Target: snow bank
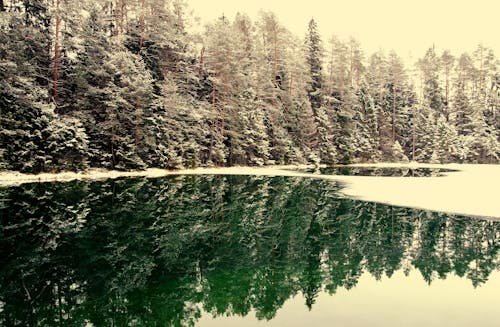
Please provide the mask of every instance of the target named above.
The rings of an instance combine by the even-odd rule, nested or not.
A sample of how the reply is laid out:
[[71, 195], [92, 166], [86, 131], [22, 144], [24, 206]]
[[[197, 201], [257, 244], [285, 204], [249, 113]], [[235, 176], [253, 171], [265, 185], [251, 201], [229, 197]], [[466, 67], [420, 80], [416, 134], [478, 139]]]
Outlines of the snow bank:
[[67, 172], [56, 174], [45, 173], [36, 175], [23, 174], [12, 172], [0, 173], [0, 186], [11, 186], [31, 182], [67, 181], [78, 179], [95, 180], [123, 177], [138, 177], [142, 176], [153, 178], [171, 175], [247, 175], [270, 176], [289, 176], [317, 178], [341, 182], [345, 186], [341, 191], [345, 196], [368, 201], [415, 208], [496, 219], [500, 219], [500, 193], [498, 189], [500, 184], [500, 165], [467, 165], [453, 164], [441, 165], [410, 163], [406, 164], [380, 163], [374, 164], [352, 165], [363, 167], [381, 167], [434, 168], [454, 169], [459, 171], [446, 173], [444, 177], [391, 177], [357, 176], [322, 175], [298, 172], [289, 169], [309, 168], [312, 166], [294, 166], [246, 167], [202, 168], [173, 171], [158, 169], [150, 169], [143, 171], [124, 172], [93, 169], [82, 173]]
[[436, 168], [455, 169], [459, 171], [446, 173], [444, 177], [422, 177], [418, 178], [396, 177], [337, 176], [336, 180], [345, 181], [346, 187], [340, 191], [346, 196], [369, 201], [408, 207], [452, 213], [500, 219], [500, 165], [467, 165], [451, 164], [447, 165], [411, 164], [406, 165], [390, 164], [367, 165], [370, 166], [387, 167]]

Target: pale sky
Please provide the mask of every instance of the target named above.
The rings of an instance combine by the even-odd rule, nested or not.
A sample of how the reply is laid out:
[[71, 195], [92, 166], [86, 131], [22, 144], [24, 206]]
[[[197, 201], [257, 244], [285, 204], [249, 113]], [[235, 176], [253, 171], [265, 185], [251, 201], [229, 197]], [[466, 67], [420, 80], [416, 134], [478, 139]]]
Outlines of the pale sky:
[[424, 55], [427, 48], [434, 44], [439, 51], [449, 48], [456, 56], [465, 51], [472, 52], [479, 42], [493, 49], [496, 56], [500, 56], [500, 0], [371, 0], [210, 0], [188, 0], [189, 6], [200, 19], [202, 24], [212, 21], [223, 14], [232, 19], [237, 11], [246, 13], [254, 20], [257, 16], [259, 9], [271, 11], [275, 13], [282, 25], [301, 38], [305, 35], [309, 20], [314, 16], [325, 45], [333, 34], [343, 39], [353, 36], [360, 42], [367, 55], [380, 49], [387, 51], [394, 50], [403, 58], [413, 61]]

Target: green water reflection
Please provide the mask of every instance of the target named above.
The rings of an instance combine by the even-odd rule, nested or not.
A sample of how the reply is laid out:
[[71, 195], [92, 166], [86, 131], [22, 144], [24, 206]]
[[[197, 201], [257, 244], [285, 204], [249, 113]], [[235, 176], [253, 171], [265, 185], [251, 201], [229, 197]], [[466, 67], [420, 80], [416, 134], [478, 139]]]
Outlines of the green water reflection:
[[306, 307], [313, 308], [320, 292], [334, 293], [355, 287], [362, 273], [368, 273], [378, 279], [402, 271], [418, 270], [428, 284], [453, 274], [469, 280], [474, 287], [488, 287], [489, 274], [499, 269], [500, 223], [492, 221], [383, 205], [341, 198], [337, 194], [338, 186], [329, 181], [284, 177], [197, 176], [154, 179], [128, 179], [99, 182], [40, 183], [0, 189], [1, 234], [0, 239], [0, 326], [174, 326], [195, 325], [204, 310], [214, 315], [246, 315], [253, 311], [259, 320], [273, 319], [288, 299], [298, 294], [303, 295]]

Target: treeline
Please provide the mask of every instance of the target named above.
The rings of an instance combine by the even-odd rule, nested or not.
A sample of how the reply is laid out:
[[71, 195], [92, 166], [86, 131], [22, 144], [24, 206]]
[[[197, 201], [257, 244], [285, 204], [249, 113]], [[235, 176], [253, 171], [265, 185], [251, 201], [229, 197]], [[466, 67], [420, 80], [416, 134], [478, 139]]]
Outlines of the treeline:
[[334, 37], [324, 44], [312, 19], [305, 40], [293, 35], [281, 25], [274, 14], [263, 11], [255, 22], [244, 14], [237, 14], [233, 21], [223, 16], [207, 26], [201, 35], [189, 31], [191, 20], [184, 0], [114, 0], [82, 1], [14, 0], [0, 2], [0, 168], [27, 172], [77, 170], [93, 167], [121, 169], [139, 169], [147, 167], [171, 168], [222, 165], [252, 165], [294, 163], [336, 163], [394, 161], [497, 163], [500, 155], [499, 137], [500, 107], [498, 61], [491, 50], [481, 45], [472, 53], [455, 57], [447, 51], [439, 53], [432, 46], [419, 61], [414, 74], [412, 67], [406, 68], [398, 54], [378, 52], [366, 57], [355, 40], [341, 41]]
[[379, 280], [401, 272], [420, 275], [429, 284], [449, 276], [467, 279], [474, 287], [488, 287], [488, 280], [499, 268], [500, 222], [338, 198], [338, 186], [327, 181], [300, 178], [231, 176], [192, 176], [157, 179], [125, 179], [100, 182], [36, 183], [0, 189], [0, 219], [2, 230], [0, 241], [0, 325], [5, 326], [78, 326], [82, 325], [109, 326], [141, 325], [192, 326], [198, 320], [202, 309], [216, 316], [256, 314], [258, 319], [272, 319], [287, 300], [299, 294], [305, 296], [304, 304], [312, 309], [320, 293], [325, 292], [335, 296], [336, 291], [353, 289], [365, 273]]

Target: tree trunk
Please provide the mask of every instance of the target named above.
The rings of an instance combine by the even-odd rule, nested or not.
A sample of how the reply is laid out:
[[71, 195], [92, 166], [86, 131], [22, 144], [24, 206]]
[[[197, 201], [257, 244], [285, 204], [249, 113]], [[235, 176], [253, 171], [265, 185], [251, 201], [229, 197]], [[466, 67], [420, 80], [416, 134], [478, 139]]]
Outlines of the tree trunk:
[[396, 117], [396, 82], [394, 79], [393, 86], [393, 91], [392, 116], [392, 143], [396, 142], [395, 141], [396, 135], [395, 129]]
[[416, 107], [412, 106], [413, 119], [412, 120], [412, 161], [415, 161], [415, 151], [416, 133], [416, 128], [415, 124], [416, 120], [415, 112], [415, 108]]
[[140, 23], [139, 21], [140, 29], [139, 48], [139, 52], [142, 48], [143, 44], [143, 37], [145, 25], [144, 18], [144, 6], [145, 0], [141, 0], [140, 17]]
[[201, 81], [203, 70], [204, 55], [205, 47], [203, 46], [200, 53], [199, 70], [199, 78]]
[[116, 37], [117, 36], [119, 35], [119, 13], [118, 9], [119, 5], [119, 0], [115, 0], [115, 29], [114, 33]]
[[447, 122], [449, 122], [449, 104], [448, 106], [449, 100], [449, 65], [446, 65], [445, 72], [445, 100], [446, 106], [445, 111], [446, 109], [445, 117]]
[[120, 20], [120, 33], [123, 34], [124, 32], [124, 23], [125, 11], [126, 3], [125, 5], [125, 0], [121, 0]]
[[[227, 72], [228, 71], [224, 70], [223, 81], [223, 92], [221, 104], [221, 137], [223, 141], [224, 132], [225, 118], [225, 106], [228, 89], [227, 84], [227, 78], [228, 80]], [[227, 51], [226, 50], [225, 57], [225, 63], [226, 67], [229, 67], [230, 63], [229, 62], [229, 55]]]
[[333, 92], [333, 76], [334, 68], [333, 70], [334, 64], [334, 47], [332, 44], [331, 59], [330, 69], [329, 76], [329, 82], [328, 97], [331, 97]]
[[[182, 12], [179, 1], [175, 1], [174, 6], [175, 13], [177, 17], [177, 25], [176, 23], [177, 35], [180, 37], [183, 28], [182, 19]], [[180, 61], [180, 57], [179, 52], [180, 54], [181, 49], [176, 49], [176, 54], [175, 71], [176, 75], [178, 74], [179, 70]]]
[[135, 112], [134, 133], [134, 142], [136, 146], [137, 147], [139, 143], [139, 113], [140, 101], [140, 97], [136, 95]]
[[112, 167], [114, 168], [116, 164], [116, 160], [114, 146], [115, 137], [116, 133], [115, 132], [115, 127], [113, 123], [112, 127], [111, 136], [111, 145], [112, 163]]
[[57, 0], [56, 5], [56, 16], [55, 37], [54, 52], [53, 75], [53, 96], [54, 102], [57, 109], [58, 99], [58, 75], [60, 51], [59, 47], [60, 47], [59, 43], [60, 25], [61, 21], [60, 14], [59, 9], [60, 11], [60, 0]]
[[274, 106], [276, 97], [275, 92], [276, 94], [277, 80], [277, 35], [277, 31], [275, 26], [273, 30], [274, 38], [274, 61], [273, 80], [273, 89], [272, 98], [273, 96], [272, 102]]
[[[139, 142], [139, 117], [140, 99], [139, 95], [136, 96], [135, 113], [135, 117], [134, 136], [134, 140], [136, 147], [138, 146]], [[140, 25], [139, 49], [139, 53], [141, 50], [143, 45], [144, 23], [144, 4], [145, 0], [141, 0]]]
[[[211, 132], [210, 134], [211, 138], [209, 152], [209, 161], [211, 161], [212, 160], [212, 156], [215, 139], [214, 141], [214, 131], [216, 123], [216, 114], [212, 121], [210, 128]], [[214, 83], [212, 86], [212, 112], [216, 113], [215, 112], [216, 110], [216, 89]]]

